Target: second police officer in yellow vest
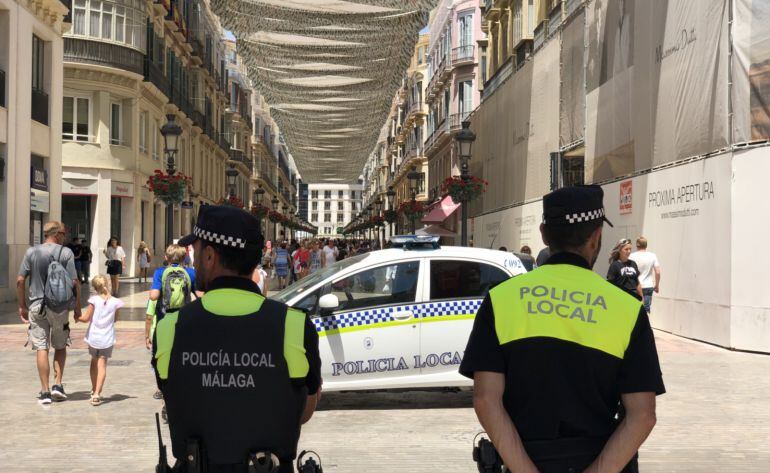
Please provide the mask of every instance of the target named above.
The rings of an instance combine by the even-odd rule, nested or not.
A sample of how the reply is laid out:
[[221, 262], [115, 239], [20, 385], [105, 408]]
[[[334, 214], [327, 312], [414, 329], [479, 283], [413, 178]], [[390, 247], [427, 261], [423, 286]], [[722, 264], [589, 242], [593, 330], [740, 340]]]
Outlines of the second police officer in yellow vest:
[[544, 243], [550, 247], [551, 255], [546, 264], [527, 274], [510, 279], [491, 290], [478, 312], [459, 372], [474, 379], [474, 406], [480, 421], [509, 469], [518, 472], [563, 473], [574, 472], [638, 472], [637, 451], [655, 424], [655, 396], [665, 392], [653, 335], [647, 315], [639, 301], [606, 281], [591, 270], [600, 252], [603, 222], [607, 221], [603, 206], [603, 190], [596, 185], [558, 189], [544, 197], [541, 231]]
[[201, 208], [193, 234], [181, 239], [179, 245], [194, 245], [197, 289], [206, 293], [203, 297], [168, 315], [159, 322], [155, 334], [156, 351], [154, 363], [167, 408], [173, 453], [178, 462], [173, 471], [199, 471], [236, 473], [248, 471], [248, 463], [256, 455], [280, 461], [279, 472], [292, 472], [301, 426], [313, 414], [318, 398], [321, 379], [317, 332], [305, 314], [263, 297], [250, 278], [259, 260], [263, 243], [258, 220], [250, 214], [234, 207], [206, 206]]

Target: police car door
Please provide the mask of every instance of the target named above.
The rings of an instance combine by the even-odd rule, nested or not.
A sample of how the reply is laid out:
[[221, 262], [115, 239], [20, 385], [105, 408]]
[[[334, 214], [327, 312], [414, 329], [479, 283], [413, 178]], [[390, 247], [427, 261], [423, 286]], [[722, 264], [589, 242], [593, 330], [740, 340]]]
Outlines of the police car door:
[[419, 363], [423, 375], [429, 375], [431, 381], [440, 386], [451, 380], [458, 381], [464, 379], [457, 373], [472, 327], [474, 318], [483, 298], [491, 288], [511, 277], [508, 271], [488, 261], [467, 259], [431, 258], [425, 280], [427, 284], [425, 290], [428, 294], [421, 310], [421, 350]]
[[370, 267], [332, 281], [323, 292], [336, 295], [340, 303], [339, 309], [329, 313], [320, 312], [314, 316], [314, 322], [319, 331], [323, 378], [326, 387], [337, 389], [348, 389], [380, 387], [397, 387], [406, 383], [405, 378], [419, 373], [415, 368], [414, 361], [419, 352], [419, 327], [415, 319], [415, 304], [417, 295], [421, 293], [420, 258]]

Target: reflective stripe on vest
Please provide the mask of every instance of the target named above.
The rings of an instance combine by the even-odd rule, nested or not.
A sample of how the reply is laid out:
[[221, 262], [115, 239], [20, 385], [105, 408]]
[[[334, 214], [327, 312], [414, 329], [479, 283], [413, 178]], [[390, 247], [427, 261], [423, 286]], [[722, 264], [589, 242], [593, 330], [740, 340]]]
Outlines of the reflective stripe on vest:
[[632, 296], [611, 284], [592, 271], [569, 264], [549, 264], [523, 275], [511, 279], [499, 285], [489, 292], [493, 308], [496, 332], [501, 345], [514, 341], [536, 337], [549, 337], [576, 343], [583, 346], [599, 350], [618, 358], [623, 358], [642, 303]]
[[[206, 293], [201, 300], [204, 309], [219, 316], [244, 316], [257, 313], [265, 300], [264, 296], [248, 291], [229, 288], [223, 288]], [[284, 340], [284, 354], [288, 367], [290, 378], [305, 378], [309, 371], [309, 364], [305, 353], [304, 342], [304, 336], [305, 314], [297, 310], [289, 309], [286, 314]], [[174, 342], [175, 329], [178, 318], [179, 312], [172, 312], [158, 322], [156, 329], [156, 354], [158, 375], [162, 379], [167, 379], [171, 352]]]

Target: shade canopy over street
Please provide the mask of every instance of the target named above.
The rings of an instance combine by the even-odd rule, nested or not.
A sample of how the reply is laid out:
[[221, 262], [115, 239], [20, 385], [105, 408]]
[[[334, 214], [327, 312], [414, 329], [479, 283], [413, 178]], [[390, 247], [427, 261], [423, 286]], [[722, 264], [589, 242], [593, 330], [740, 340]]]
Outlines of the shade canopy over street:
[[239, 50], [258, 89], [271, 105], [271, 110], [282, 131], [303, 179], [310, 182], [352, 182], [356, 180], [374, 146], [414, 50], [419, 31], [426, 24], [429, 11], [435, 6], [437, 0], [214, 0], [211, 7], [221, 18], [224, 27], [233, 32], [239, 43]]

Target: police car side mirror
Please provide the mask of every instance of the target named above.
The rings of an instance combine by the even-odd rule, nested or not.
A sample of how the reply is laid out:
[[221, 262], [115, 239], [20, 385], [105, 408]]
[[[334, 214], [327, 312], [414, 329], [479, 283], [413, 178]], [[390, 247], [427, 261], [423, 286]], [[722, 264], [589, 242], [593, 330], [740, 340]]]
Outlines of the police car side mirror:
[[334, 294], [326, 294], [321, 297], [319, 301], [319, 308], [322, 314], [329, 313], [339, 308], [340, 304], [338, 297]]

